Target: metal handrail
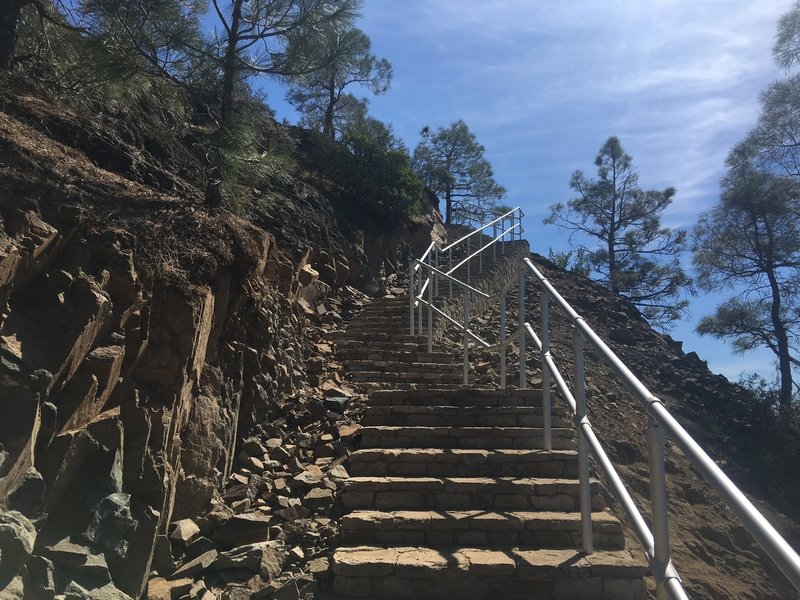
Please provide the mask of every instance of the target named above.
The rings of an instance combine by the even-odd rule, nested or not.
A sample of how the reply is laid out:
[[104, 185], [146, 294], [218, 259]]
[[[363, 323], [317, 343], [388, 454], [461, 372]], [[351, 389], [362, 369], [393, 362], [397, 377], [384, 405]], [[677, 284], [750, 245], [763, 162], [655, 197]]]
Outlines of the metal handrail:
[[451, 274], [473, 258], [489, 248], [494, 244], [516, 229], [520, 234], [524, 232], [520, 224], [515, 224], [491, 240], [482, 247], [471, 254], [467, 255], [463, 260], [451, 268], [447, 273]]
[[[452, 297], [454, 283], [458, 286], [459, 279], [446, 277], [466, 263], [468, 268], [466, 280], [468, 285], [472, 269], [470, 261], [477, 257], [479, 264], [479, 271], [483, 272], [483, 253], [490, 247], [494, 246], [493, 251], [496, 259], [498, 244], [504, 255], [507, 235], [513, 243], [516, 234], [520, 239], [523, 231], [521, 221], [524, 214], [518, 207], [500, 216], [478, 229], [443, 248], [434, 240], [427, 248], [420, 258], [413, 263], [409, 271], [410, 287], [410, 333], [415, 334], [415, 324], [414, 309], [419, 311], [418, 323], [420, 335], [422, 333], [423, 323], [422, 304], [418, 301], [431, 291], [431, 286], [435, 287], [435, 294], [439, 295], [439, 284], [441, 280], [448, 284], [450, 297]], [[470, 247], [471, 236], [489, 227], [493, 227], [494, 238], [475, 252], [471, 252]], [[466, 242], [466, 258], [453, 268], [452, 260], [453, 248]], [[446, 251], [449, 263], [449, 271], [445, 272], [439, 269], [439, 261], [441, 253]], [[497, 235], [497, 223], [505, 221], [510, 215], [513, 225]], [[429, 271], [427, 277], [423, 277], [422, 269], [423, 265], [437, 271]], [[433, 335], [429, 325], [429, 338]], [[433, 344], [430, 338], [429, 347]]]
[[[556, 385], [566, 401], [573, 415], [578, 434], [584, 437], [590, 448], [615, 496], [619, 500], [626, 515], [630, 521], [634, 532], [642, 545], [649, 563], [653, 563], [655, 559], [654, 548], [654, 537], [631, 495], [625, 486], [595, 433], [588, 417], [577, 418], [577, 403], [549, 351], [543, 352], [544, 345], [529, 323], [525, 322], [524, 327], [528, 336], [536, 345], [542, 353], [542, 357], [556, 381]], [[682, 586], [678, 585], [671, 593], [672, 597], [681, 600], [689, 600]], [[671, 565], [670, 570], [670, 579], [676, 579], [680, 584], [680, 578], [676, 570]], [[545, 436], [547, 445], [547, 440], [551, 435], [549, 424], [549, 419], [546, 419]]]
[[473, 231], [440, 250], [445, 252], [451, 249], [487, 228], [504, 220], [515, 213], [519, 211], [520, 221], [524, 214], [519, 207], [517, 207], [498, 217], [492, 221]]
[[[485, 298], [491, 298], [492, 296], [459, 280], [451, 275], [440, 270], [430, 265], [423, 263], [419, 260], [415, 260], [414, 263], [418, 268], [424, 268], [428, 270], [433, 274], [446, 280], [470, 292]], [[418, 300], [420, 300], [423, 294], [421, 293], [414, 297]]]
[[[782, 537], [669, 412], [662, 401], [651, 393], [537, 269], [529, 259], [525, 258], [523, 262], [539, 282], [549, 298], [553, 299], [566, 313], [581, 337], [589, 341], [599, 353], [603, 359], [620, 377], [628, 388], [642, 403], [650, 418], [648, 437], [650, 461], [654, 532], [654, 548], [651, 564], [656, 566], [658, 598], [666, 597], [667, 592], [672, 598], [684, 598], [685, 594], [671, 565], [666, 508], [666, 496], [663, 448], [667, 434], [685, 454], [696, 468], [741, 520], [745, 527], [789, 580], [796, 589], [800, 590], [800, 557]], [[547, 367], [558, 380], [558, 376], [548, 360]], [[654, 460], [654, 455], [660, 455], [660, 460]]]
[[[430, 254], [437, 245], [437, 243], [434, 239], [425, 251], [418, 261], [424, 262], [425, 260]], [[419, 269], [419, 265], [414, 268], [415, 271]]]

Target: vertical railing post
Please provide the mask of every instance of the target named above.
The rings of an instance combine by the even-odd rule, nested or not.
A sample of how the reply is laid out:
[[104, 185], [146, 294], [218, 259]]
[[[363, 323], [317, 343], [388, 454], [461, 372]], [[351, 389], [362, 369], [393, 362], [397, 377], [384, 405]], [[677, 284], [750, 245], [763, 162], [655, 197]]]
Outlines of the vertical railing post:
[[410, 316], [410, 332], [413, 336], [415, 332], [414, 313], [415, 282], [415, 264], [416, 263], [412, 262], [409, 271], [409, 292], [410, 296], [409, 300]]
[[503, 233], [501, 243], [502, 254], [505, 255], [506, 237], [507, 234], [505, 233], [506, 229], [505, 224], [506, 221], [504, 216], [501, 221], [501, 230]]
[[551, 392], [550, 387], [551, 383], [549, 366], [547, 364], [546, 357], [549, 351], [550, 328], [549, 323], [549, 293], [543, 286], [541, 296], [541, 309], [542, 351], [541, 358], [542, 380], [542, 403], [544, 438], [544, 448], [548, 451], [552, 451], [551, 410]]
[[[440, 261], [439, 250], [437, 247], [435, 250], [435, 265], [436, 269], [440, 269]], [[436, 296], [439, 297], [439, 277], [435, 276], [434, 280], [436, 286], [434, 291]]]
[[429, 280], [428, 291], [428, 354], [433, 352], [433, 290], [434, 285], [433, 272], [431, 269], [431, 279]]
[[[479, 235], [478, 240], [479, 249], [483, 247], [483, 236], [484, 216], [485, 215], [481, 214], [480, 221], [480, 231]], [[483, 274], [483, 250], [479, 250], [479, 273]]]
[[418, 286], [420, 293], [420, 299], [417, 304], [418, 304], [418, 335], [423, 335], [423, 308], [421, 299], [423, 292], [423, 284], [425, 268], [425, 263], [421, 262], [419, 264], [420, 267], [419, 272], [419, 282]]
[[464, 324], [463, 347], [463, 384], [468, 386], [469, 380], [469, 366], [468, 339], [469, 317], [470, 291], [466, 291], [464, 295]]
[[[497, 243], [498, 242], [494, 241], [492, 245], [493, 253], [493, 260], [496, 261], [497, 255], [496, 251], [497, 247]], [[492, 240], [496, 240], [497, 236], [497, 222], [493, 223], [493, 231]]]
[[649, 423], [647, 434], [652, 520], [654, 543], [654, 574], [656, 581], [656, 595], [659, 600], [668, 600], [669, 595], [665, 585], [666, 577], [666, 572], [670, 562], [670, 549], [665, 468], [665, 448], [666, 436], [662, 427], [651, 417]]
[[506, 364], [506, 359], [507, 349], [505, 344], [506, 336], [506, 294], [505, 290], [501, 293], [500, 302], [500, 377], [500, 388], [505, 390], [507, 386], [506, 377], [506, 373], [507, 369]]
[[466, 264], [467, 270], [467, 284], [470, 284], [471, 268], [471, 238], [467, 238], [467, 260]]
[[527, 338], [524, 330], [525, 316], [525, 273], [524, 269], [520, 269], [519, 274], [519, 306], [518, 325], [521, 330], [519, 337], [519, 389], [526, 389], [527, 385], [526, 360], [526, 344]]
[[[453, 266], [452, 251], [451, 247], [448, 251], [449, 264], [448, 269], [448, 274], [453, 275], [451, 272]], [[449, 280], [449, 298], [453, 299], [452, 298], [453, 294], [453, 285], [452, 280]]]
[[581, 517], [582, 551], [590, 555], [593, 551], [591, 496], [589, 466], [588, 445], [583, 434], [582, 426], [586, 416], [586, 393], [584, 355], [585, 340], [582, 334], [576, 330], [573, 339], [574, 355], [576, 415], [578, 446], [578, 461]]

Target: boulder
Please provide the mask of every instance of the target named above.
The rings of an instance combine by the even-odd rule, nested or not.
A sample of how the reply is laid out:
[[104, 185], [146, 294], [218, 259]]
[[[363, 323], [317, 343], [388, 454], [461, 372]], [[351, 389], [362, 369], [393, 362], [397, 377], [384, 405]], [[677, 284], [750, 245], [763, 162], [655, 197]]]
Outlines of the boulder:
[[264, 581], [268, 581], [277, 576], [282, 570], [287, 555], [284, 544], [279, 541], [270, 541], [245, 546], [220, 554], [210, 568], [216, 570], [235, 570], [239, 569], [246, 570], [255, 575], [259, 575]]
[[269, 536], [270, 517], [259, 512], [250, 512], [232, 516], [216, 528], [213, 535], [213, 540], [224, 547], [231, 548], [253, 543], [267, 541]]
[[31, 554], [36, 540], [37, 533], [31, 521], [21, 513], [17, 511], [9, 511], [0, 515], [0, 588], [4, 587], [16, 576], [27, 561]]

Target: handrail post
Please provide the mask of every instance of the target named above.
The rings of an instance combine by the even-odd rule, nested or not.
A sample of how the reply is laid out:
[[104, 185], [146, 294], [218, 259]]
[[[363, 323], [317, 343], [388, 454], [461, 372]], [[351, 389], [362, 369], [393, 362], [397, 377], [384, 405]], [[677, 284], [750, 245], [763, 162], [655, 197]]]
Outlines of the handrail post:
[[648, 453], [654, 546], [654, 555], [656, 566], [654, 570], [654, 575], [656, 582], [656, 595], [659, 600], [668, 600], [669, 596], [665, 583], [667, 576], [667, 570], [670, 560], [669, 521], [668, 517], [665, 466], [665, 449], [666, 435], [664, 429], [658, 424], [654, 418], [650, 417], [647, 433]]
[[[418, 335], [423, 335], [423, 312], [422, 303], [420, 300], [418, 303]], [[425, 263], [420, 263], [419, 276], [419, 286], [420, 296], [422, 293], [424, 273], [424, 267]]]
[[[497, 255], [496, 251], [497, 247], [497, 241], [495, 241], [492, 245], [493, 253], [493, 260], [496, 261]], [[493, 235], [491, 239], [496, 240], [497, 236], [497, 224], [495, 221], [493, 224]]]
[[470, 292], [466, 291], [464, 298], [464, 324], [463, 347], [463, 384], [468, 386], [469, 380], [469, 365], [468, 340], [469, 314]]
[[582, 425], [586, 415], [586, 396], [584, 356], [585, 340], [582, 334], [576, 330], [573, 339], [574, 352], [576, 416], [577, 430], [578, 462], [580, 493], [581, 523], [582, 539], [582, 549], [584, 553], [589, 554], [593, 553], [592, 515], [588, 446], [582, 430]]
[[506, 229], [505, 224], [506, 220], [505, 216], [504, 216], [501, 221], [501, 231], [503, 231], [503, 235], [502, 237], [501, 244], [502, 254], [505, 255], [506, 237]]
[[[480, 233], [478, 238], [478, 242], [481, 249], [483, 246], [483, 236], [484, 216], [485, 215], [481, 214], [480, 221]], [[483, 274], [483, 250], [479, 250], [479, 273]]]
[[[440, 249], [436, 248], [434, 253], [435, 265], [436, 269], [440, 269], [439, 258], [439, 250]], [[437, 297], [439, 296], [439, 277], [434, 274], [435, 288], [434, 292]]]
[[549, 295], [546, 289], [542, 287], [541, 298], [542, 342], [541, 364], [542, 374], [542, 402], [544, 438], [544, 444], [545, 450], [552, 451], [552, 433], [551, 429], [552, 425], [551, 410], [551, 389], [550, 391], [551, 380], [549, 367], [545, 358], [549, 350], [550, 329], [549, 322]]
[[[526, 360], [526, 336], [520, 332], [519, 341], [519, 389], [526, 389], [527, 385]], [[519, 310], [518, 321], [520, 330], [524, 327], [525, 319], [525, 273], [523, 269], [519, 270]]]
[[410, 319], [410, 334], [414, 335], [415, 331], [414, 314], [415, 281], [415, 265], [412, 261], [409, 271], [409, 290], [410, 298], [409, 296]]
[[471, 282], [470, 280], [471, 274], [471, 239], [467, 237], [467, 264], [466, 262], [467, 270], [467, 282], [468, 286]]
[[431, 279], [429, 280], [428, 291], [428, 353], [433, 353], [433, 300], [434, 274], [431, 270]]
[[505, 390], [507, 386], [506, 377], [506, 347], [505, 343], [506, 335], [506, 293], [503, 291], [500, 298], [500, 366], [500, 388]]
[[[453, 264], [452, 255], [452, 249], [451, 247], [448, 251], [449, 263], [448, 269], [448, 273], [453, 270], [452, 269]], [[453, 285], [452, 280], [449, 280], [449, 298], [451, 298], [452, 300], [453, 294]]]

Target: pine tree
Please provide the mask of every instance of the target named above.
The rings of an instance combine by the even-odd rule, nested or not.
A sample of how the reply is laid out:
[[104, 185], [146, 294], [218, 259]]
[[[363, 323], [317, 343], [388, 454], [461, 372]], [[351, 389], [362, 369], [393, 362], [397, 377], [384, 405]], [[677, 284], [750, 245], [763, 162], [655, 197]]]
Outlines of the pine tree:
[[661, 227], [660, 215], [671, 203], [676, 191], [671, 187], [661, 190], [642, 190], [638, 184], [638, 173], [634, 167], [632, 158], [624, 151], [618, 138], [612, 135], [601, 147], [595, 160], [598, 174], [597, 179], [588, 179], [582, 171], [574, 171], [569, 186], [579, 195], [565, 204], [559, 203], [551, 206], [551, 215], [543, 222], [556, 225], [600, 242], [597, 246], [577, 245], [586, 252], [586, 259], [592, 273], [600, 283], [634, 303], [655, 326], [667, 327], [681, 316], [689, 302], [681, 298], [691, 285], [691, 281], [679, 264], [678, 256], [685, 248], [687, 232]]
[[392, 77], [392, 68], [387, 60], [377, 58], [370, 53], [371, 43], [369, 37], [360, 30], [353, 28], [346, 29], [336, 26], [327, 26], [321, 38], [322, 42], [317, 50], [318, 55], [313, 61], [326, 66], [294, 79], [287, 98], [303, 115], [303, 124], [309, 127], [321, 129], [326, 136], [335, 139], [337, 131], [341, 134], [347, 123], [358, 117], [359, 105], [366, 102], [344, 91], [353, 86], [360, 86], [379, 96], [387, 91]]
[[506, 189], [495, 181], [492, 167], [484, 155], [485, 149], [477, 140], [463, 120], [457, 120], [446, 128], [440, 128], [433, 134], [427, 126], [421, 131], [422, 139], [415, 149], [413, 156], [413, 165], [426, 187], [445, 200], [445, 223], [454, 223], [454, 216], [471, 212], [470, 205], [477, 205], [485, 208], [485, 215], [491, 214], [495, 203], [505, 197]]

